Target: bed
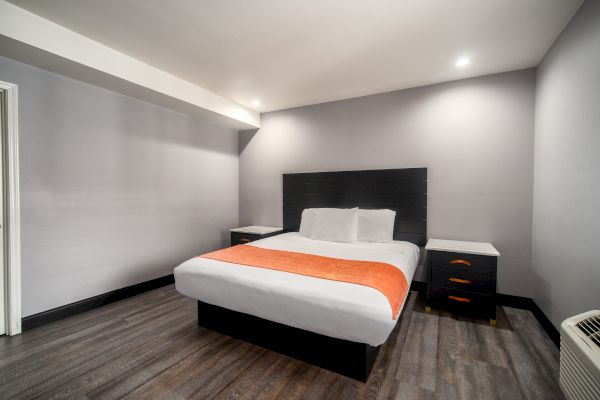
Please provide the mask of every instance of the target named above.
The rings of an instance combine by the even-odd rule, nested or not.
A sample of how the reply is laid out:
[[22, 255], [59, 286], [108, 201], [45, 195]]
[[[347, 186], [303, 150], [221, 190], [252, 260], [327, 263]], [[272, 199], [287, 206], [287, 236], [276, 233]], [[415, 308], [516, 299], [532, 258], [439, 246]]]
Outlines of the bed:
[[[176, 288], [183, 294], [198, 300], [198, 325], [206, 327], [257, 344], [362, 381], [367, 380], [379, 349], [394, 328], [401, 315], [394, 315], [389, 301], [381, 292], [372, 287], [205, 258], [196, 257], [185, 262], [175, 269]], [[425, 242], [426, 212], [426, 168], [413, 169], [356, 171], [298, 174], [286, 174], [283, 178], [284, 227], [285, 233], [253, 242], [245, 246], [343, 259], [386, 263], [399, 269], [410, 284], [420, 257], [420, 248]], [[313, 207], [341, 207], [386, 208], [396, 211], [393, 237], [394, 241], [387, 243], [358, 242], [342, 243], [312, 239], [302, 236], [298, 232], [302, 210]], [[405, 297], [400, 308], [404, 307]]]
[[[211, 259], [193, 258], [180, 265], [175, 271], [178, 290], [184, 295], [195, 298], [207, 303], [331, 337], [378, 346], [385, 342], [396, 323], [389, 303], [382, 293], [371, 287], [242, 265], [234, 265]], [[411, 281], [419, 259], [419, 247], [411, 243], [399, 241], [388, 243], [341, 243], [315, 240], [303, 237], [296, 232], [291, 232], [246, 244], [263, 248], [290, 251], [346, 259], [387, 262], [402, 270], [407, 280]]]

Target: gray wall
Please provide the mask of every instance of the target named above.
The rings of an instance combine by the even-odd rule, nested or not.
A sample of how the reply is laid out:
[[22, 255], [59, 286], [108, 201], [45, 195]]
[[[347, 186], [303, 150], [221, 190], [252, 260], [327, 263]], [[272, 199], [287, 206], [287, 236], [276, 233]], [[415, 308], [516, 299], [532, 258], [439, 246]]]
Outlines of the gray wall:
[[533, 262], [534, 281], [533, 299], [556, 326], [567, 317], [587, 310], [600, 308], [600, 247], [598, 243], [600, 234], [600, 2], [587, 0], [582, 6], [546, 56], [538, 70], [536, 104], [534, 210], [533, 229]]
[[418, 167], [429, 167], [428, 202], [428, 233], [430, 237], [492, 242], [502, 254], [499, 264], [499, 292], [530, 297], [534, 114], [535, 70], [525, 70], [490, 76], [262, 114], [261, 127], [257, 132], [245, 131], [240, 138], [240, 224], [282, 225], [282, 174], [292, 172]]
[[193, 256], [228, 243], [227, 229], [238, 225], [238, 133], [231, 130], [208, 125], [198, 118], [178, 113], [6, 59], [0, 57], [0, 80], [19, 84], [20, 166], [22, 229], [22, 286], [23, 316], [29, 315], [129, 285], [170, 274], [177, 264]]

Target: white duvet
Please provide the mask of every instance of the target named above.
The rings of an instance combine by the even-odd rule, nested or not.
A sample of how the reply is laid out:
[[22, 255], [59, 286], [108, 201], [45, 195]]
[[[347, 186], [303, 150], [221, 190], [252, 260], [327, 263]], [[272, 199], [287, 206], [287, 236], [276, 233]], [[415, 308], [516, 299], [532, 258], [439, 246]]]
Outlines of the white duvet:
[[[397, 322], [392, 317], [392, 309], [386, 297], [376, 289], [360, 285], [311, 277], [279, 271], [241, 265], [201, 258], [193, 258], [176, 267], [174, 272], [177, 290], [181, 293], [204, 302], [298, 328], [337, 338], [378, 346], [385, 342]], [[399, 241], [388, 243], [370, 243], [366, 242], [342, 243], [315, 240], [300, 236], [296, 231], [256, 241], [248, 244], [259, 247], [346, 259], [386, 262], [401, 269], [410, 285], [419, 260], [419, 248], [412, 243]]]

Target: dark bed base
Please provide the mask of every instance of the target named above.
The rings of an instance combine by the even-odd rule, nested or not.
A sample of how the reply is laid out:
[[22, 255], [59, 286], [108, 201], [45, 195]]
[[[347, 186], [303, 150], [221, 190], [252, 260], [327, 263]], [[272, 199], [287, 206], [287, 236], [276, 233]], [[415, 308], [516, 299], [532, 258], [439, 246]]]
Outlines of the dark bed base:
[[364, 344], [333, 338], [270, 321], [250, 315], [230, 310], [198, 301], [198, 325], [257, 345], [361, 381], [366, 383], [381, 346], [375, 347]]

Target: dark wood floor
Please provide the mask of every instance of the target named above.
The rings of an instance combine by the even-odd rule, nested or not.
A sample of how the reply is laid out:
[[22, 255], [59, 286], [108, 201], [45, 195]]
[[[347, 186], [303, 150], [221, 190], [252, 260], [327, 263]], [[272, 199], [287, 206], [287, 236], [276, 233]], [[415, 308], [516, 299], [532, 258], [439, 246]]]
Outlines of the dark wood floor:
[[212, 398], [235, 399], [303, 398], [310, 399], [332, 398], [349, 399], [373, 398], [386, 399], [563, 399], [557, 384], [558, 351], [529, 312], [510, 308], [499, 308], [498, 328], [489, 327], [484, 321], [473, 321], [442, 313], [424, 314], [420, 296], [413, 292], [401, 321], [380, 353], [369, 381], [365, 384], [196, 326], [196, 301], [179, 295], [173, 285], [32, 330], [15, 337], [0, 337], [0, 398], [79, 399], [165, 399]]

